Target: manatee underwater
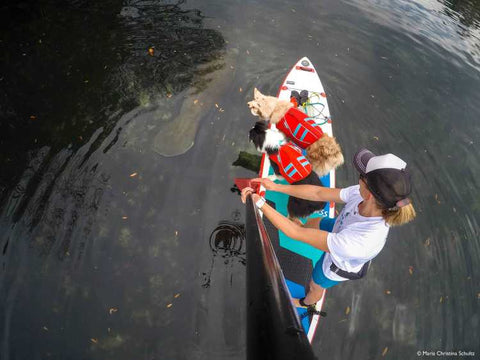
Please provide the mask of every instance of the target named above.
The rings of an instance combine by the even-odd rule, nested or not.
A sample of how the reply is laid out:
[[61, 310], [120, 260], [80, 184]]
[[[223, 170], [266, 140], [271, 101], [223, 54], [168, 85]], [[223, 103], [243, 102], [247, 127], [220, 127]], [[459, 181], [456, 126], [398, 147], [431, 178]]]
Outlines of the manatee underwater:
[[199, 124], [206, 114], [212, 110], [215, 104], [219, 103], [228, 86], [232, 84], [235, 74], [235, 64], [238, 53], [238, 49], [230, 49], [213, 60], [198, 67], [196, 71], [192, 82], [192, 86], [187, 90], [178, 115], [171, 121], [160, 125], [159, 131], [154, 139], [153, 146], [154, 151], [163, 156], [171, 157], [183, 154], [193, 147]]

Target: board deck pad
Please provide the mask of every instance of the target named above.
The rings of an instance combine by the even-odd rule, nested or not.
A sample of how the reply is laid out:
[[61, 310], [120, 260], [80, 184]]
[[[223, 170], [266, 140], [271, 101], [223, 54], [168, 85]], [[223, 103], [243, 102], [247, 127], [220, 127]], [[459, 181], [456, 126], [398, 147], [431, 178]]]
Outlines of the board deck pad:
[[[302, 242], [291, 239], [277, 229], [264, 216], [264, 222], [284, 275], [290, 293], [293, 298], [300, 298], [304, 297], [310, 281], [313, 268], [322, 255], [322, 251]], [[299, 92], [303, 90], [309, 91], [309, 99], [306, 106], [297, 107], [306, 113], [320, 125], [323, 132], [332, 136], [332, 123], [324, 90], [316, 71], [308, 58], [304, 57], [295, 64], [287, 75], [280, 88], [278, 98], [284, 100], [290, 100], [291, 91], [295, 90]], [[261, 192], [271, 206], [284, 215], [288, 215], [287, 209], [288, 195], [281, 193], [269, 191], [262, 188]], [[306, 308], [296, 308], [310, 343], [313, 339], [320, 316], [306, 314]], [[334, 217], [334, 203], [327, 203], [322, 210], [313, 214], [308, 218], [319, 217]], [[270, 164], [268, 157], [264, 154], [262, 158], [261, 177], [266, 177], [274, 174], [273, 169]], [[332, 171], [320, 179], [324, 186], [333, 188], [335, 184], [335, 173]], [[325, 296], [317, 304], [317, 311], [321, 310]], [[279, 183], [288, 184], [285, 180], [275, 181]], [[303, 223], [308, 219], [302, 219]]]

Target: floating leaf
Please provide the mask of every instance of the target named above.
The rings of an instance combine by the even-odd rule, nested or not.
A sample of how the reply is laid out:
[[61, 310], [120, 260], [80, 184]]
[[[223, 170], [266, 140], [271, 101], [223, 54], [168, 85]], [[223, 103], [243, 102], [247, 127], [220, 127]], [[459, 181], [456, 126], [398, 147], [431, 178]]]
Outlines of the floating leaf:
[[92, 340], [90, 341], [96, 344], [98, 343], [98, 339], [94, 338], [89, 339]]
[[350, 308], [348, 305], [345, 311], [345, 313], [347, 316], [350, 312]]
[[31, 115], [30, 118], [31, 120], [35, 120], [37, 117], [35, 115]]
[[391, 293], [391, 291], [389, 290], [385, 290], [385, 294], [388, 295], [392, 294]]
[[379, 137], [375, 136], [373, 138], [378, 141], [379, 139]]
[[45, 326], [44, 325], [42, 329], [46, 331], [48, 331], [48, 328]]
[[168, 308], [172, 307], [173, 304], [171, 303], [166, 306]]
[[167, 97], [170, 98], [172, 97], [172, 94], [171, 93], [167, 93]]
[[199, 100], [197, 99], [195, 99], [193, 103], [196, 104], [197, 104]]
[[148, 54], [151, 56], [154, 56], [154, 48], [152, 47], [151, 46], [148, 50]]
[[382, 352], [382, 356], [385, 356], [386, 355], [388, 351], [388, 347], [385, 347]]
[[129, 218], [127, 216], [123, 216], [123, 217], [121, 218], [125, 220]]
[[240, 86], [239, 91], [239, 92], [243, 92], [243, 90]]
[[215, 103], [215, 107], [218, 108], [219, 108], [219, 105]]
[[116, 308], [110, 308], [109, 311], [110, 315], [111, 315], [119, 310]]
[[[178, 293], [174, 295], [174, 299], [175, 298], [181, 297], [179, 296], [182, 294]], [[479, 295], [480, 295], [480, 294], [479, 293]]]
[[250, 53], [248, 49], [246, 51], [247, 56], [248, 55], [250, 54]]
[[134, 177], [138, 175], [138, 174], [139, 173], [135, 172], [131, 174], [130, 173], [130, 177]]
[[427, 238], [424, 243], [425, 248], [426, 247], [430, 246], [431, 241], [430, 238]]
[[413, 266], [409, 266], [409, 271], [410, 275], [413, 275], [414, 270]]

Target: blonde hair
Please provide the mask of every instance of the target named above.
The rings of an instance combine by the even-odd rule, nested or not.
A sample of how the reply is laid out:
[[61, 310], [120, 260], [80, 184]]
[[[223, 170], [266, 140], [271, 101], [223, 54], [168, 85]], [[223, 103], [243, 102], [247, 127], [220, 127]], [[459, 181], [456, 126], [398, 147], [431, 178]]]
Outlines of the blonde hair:
[[412, 203], [402, 207], [390, 209], [386, 209], [377, 202], [377, 204], [382, 210], [382, 216], [386, 223], [391, 226], [396, 226], [405, 224], [413, 220], [416, 216], [416, 212], [412, 204]]

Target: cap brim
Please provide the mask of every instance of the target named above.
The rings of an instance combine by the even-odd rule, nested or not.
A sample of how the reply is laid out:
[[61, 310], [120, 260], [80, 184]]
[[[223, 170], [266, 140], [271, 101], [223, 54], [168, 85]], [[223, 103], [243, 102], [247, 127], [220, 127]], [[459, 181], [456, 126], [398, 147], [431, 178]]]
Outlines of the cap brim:
[[353, 158], [353, 164], [357, 170], [361, 175], [365, 175], [366, 173], [366, 167], [368, 162], [371, 158], [375, 156], [375, 154], [370, 151], [366, 149], [362, 149], [356, 152]]

